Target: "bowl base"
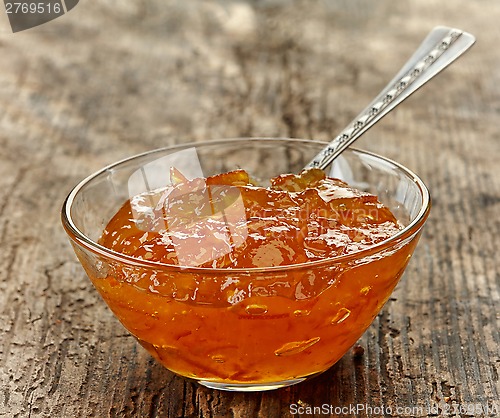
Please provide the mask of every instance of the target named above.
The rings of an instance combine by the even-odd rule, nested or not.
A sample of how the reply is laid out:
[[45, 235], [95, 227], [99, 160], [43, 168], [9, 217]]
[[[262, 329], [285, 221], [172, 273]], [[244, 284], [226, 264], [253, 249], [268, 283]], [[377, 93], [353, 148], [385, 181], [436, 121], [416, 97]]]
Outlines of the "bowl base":
[[197, 383], [208, 388], [226, 391], [243, 392], [255, 392], [273, 390], [289, 386], [300, 383], [306, 380], [308, 377], [299, 378], [275, 382], [263, 383], [259, 384], [231, 383], [224, 383], [202, 380], [197, 380]]

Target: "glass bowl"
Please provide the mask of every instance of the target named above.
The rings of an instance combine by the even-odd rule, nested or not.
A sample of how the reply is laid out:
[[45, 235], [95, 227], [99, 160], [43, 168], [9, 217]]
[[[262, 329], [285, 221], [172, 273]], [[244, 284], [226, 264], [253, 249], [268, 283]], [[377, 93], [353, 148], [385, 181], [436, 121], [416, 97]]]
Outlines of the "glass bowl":
[[366, 330], [390, 296], [413, 253], [430, 208], [429, 193], [422, 181], [408, 169], [393, 161], [361, 150], [349, 149], [325, 170], [328, 176], [343, 179], [352, 186], [376, 195], [393, 213], [404, 228], [394, 236], [365, 250], [333, 258], [293, 265], [243, 269], [203, 268], [186, 263], [182, 266], [157, 263], [124, 255], [101, 246], [98, 241], [108, 222], [129, 198], [139, 193], [164, 187], [170, 183], [170, 167], [174, 166], [188, 177], [209, 176], [239, 168], [244, 169], [256, 178], [265, 179], [284, 173], [298, 173], [326, 144], [319, 141], [271, 138], [245, 138], [176, 145], [135, 156], [108, 166], [80, 182], [69, 194], [62, 207], [62, 221], [77, 256], [96, 289], [122, 324], [152, 356], [174, 373], [194, 380], [205, 386], [224, 390], [247, 391], [269, 390], [294, 384], [325, 371], [340, 359]]

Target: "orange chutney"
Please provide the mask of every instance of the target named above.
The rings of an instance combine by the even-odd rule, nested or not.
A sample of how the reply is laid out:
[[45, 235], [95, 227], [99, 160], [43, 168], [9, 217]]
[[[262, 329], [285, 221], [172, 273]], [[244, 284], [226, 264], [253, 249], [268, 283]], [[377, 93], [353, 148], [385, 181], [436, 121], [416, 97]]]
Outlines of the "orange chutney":
[[99, 242], [104, 247], [139, 260], [161, 263], [157, 266], [144, 264], [111, 267], [105, 278], [91, 277], [97, 289], [123, 324], [156, 359], [173, 372], [199, 380], [230, 383], [261, 384], [310, 376], [323, 371], [339, 360], [364, 332], [388, 298], [402, 273], [416, 244], [415, 240], [360, 257], [344, 257], [331, 263], [327, 259], [366, 250], [396, 234], [403, 228], [390, 211], [375, 196], [352, 188], [342, 181], [326, 177], [322, 170], [312, 169], [297, 175], [287, 174], [271, 179], [269, 187], [256, 186], [245, 171], [239, 170], [206, 178], [187, 179], [174, 168], [171, 173], [172, 185], [131, 197], [108, 223]]

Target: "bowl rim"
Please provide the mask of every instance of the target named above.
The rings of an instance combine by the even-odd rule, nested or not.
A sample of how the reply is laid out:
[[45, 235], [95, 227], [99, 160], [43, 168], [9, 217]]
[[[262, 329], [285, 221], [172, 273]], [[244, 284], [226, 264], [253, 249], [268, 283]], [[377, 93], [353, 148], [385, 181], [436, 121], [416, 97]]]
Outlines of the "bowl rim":
[[61, 218], [62, 224], [71, 241], [99, 256], [107, 258], [120, 263], [137, 267], [168, 271], [188, 272], [225, 275], [230, 274], [274, 272], [322, 267], [333, 264], [364, 258], [383, 251], [409, 239], [421, 230], [430, 212], [431, 202], [429, 190], [421, 179], [412, 171], [398, 162], [369, 151], [351, 147], [347, 150], [356, 153], [366, 155], [390, 164], [400, 170], [417, 185], [421, 192], [422, 200], [422, 206], [413, 220], [400, 231], [387, 239], [362, 250], [329, 258], [301, 263], [276, 266], [244, 268], [217, 268], [176, 265], [140, 259], [114, 251], [96, 242], [83, 233], [72, 220], [71, 209], [74, 200], [83, 187], [100, 175], [129, 161], [152, 154], [172, 150], [192, 147], [221, 145], [229, 142], [233, 143], [244, 140], [248, 141], [285, 142], [293, 142], [314, 145], [327, 145], [328, 142], [310, 139], [279, 137], [243, 137], [237, 138], [217, 139], [174, 144], [133, 155], [112, 163], [98, 170], [86, 177], [71, 189], [63, 203], [61, 211]]

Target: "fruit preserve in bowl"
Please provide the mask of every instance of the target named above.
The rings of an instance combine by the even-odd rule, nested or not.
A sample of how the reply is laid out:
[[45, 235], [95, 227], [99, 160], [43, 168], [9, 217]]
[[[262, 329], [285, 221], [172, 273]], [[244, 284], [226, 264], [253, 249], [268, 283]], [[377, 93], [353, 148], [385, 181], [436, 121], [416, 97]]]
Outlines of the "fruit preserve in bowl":
[[364, 151], [349, 149], [324, 170], [301, 170], [326, 144], [316, 140], [247, 138], [184, 144], [156, 150], [132, 157], [106, 167], [82, 181], [68, 195], [62, 210], [62, 221], [77, 256], [98, 292], [122, 324], [153, 357], [169, 370], [211, 388], [240, 391], [269, 390], [294, 384], [325, 371], [340, 359], [365, 331], [388, 299], [411, 257], [430, 209], [429, 193], [422, 181], [408, 169], [393, 161]]

